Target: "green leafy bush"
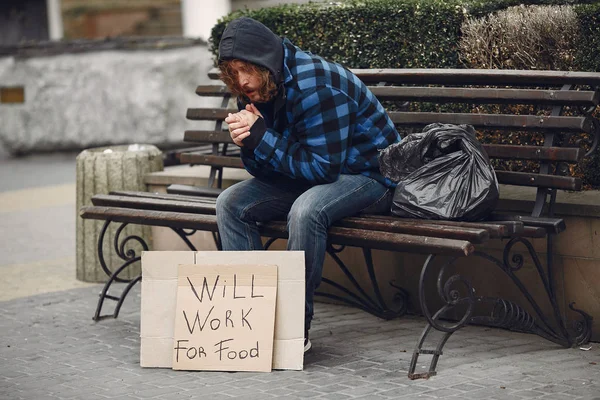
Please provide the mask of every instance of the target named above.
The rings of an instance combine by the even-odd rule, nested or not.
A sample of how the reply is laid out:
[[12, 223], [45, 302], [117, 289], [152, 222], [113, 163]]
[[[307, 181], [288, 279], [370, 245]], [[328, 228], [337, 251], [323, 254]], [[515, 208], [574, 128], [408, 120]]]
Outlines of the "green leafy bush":
[[221, 20], [213, 29], [211, 40], [213, 52], [216, 56], [219, 41], [226, 24], [233, 19], [242, 16], [249, 16], [262, 22], [277, 34], [288, 38], [299, 47], [351, 68], [384, 68], [453, 67], [458, 65], [458, 42], [460, 35], [460, 27], [464, 18], [464, 9], [460, 0], [378, 0], [366, 2], [353, 2], [331, 5], [310, 4], [306, 5], [290, 5], [254, 10], [246, 10], [235, 12]]
[[600, 72], [600, 1], [592, 5], [583, 5], [575, 6], [574, 9], [578, 16], [578, 22], [580, 33], [575, 61], [575, 70]]

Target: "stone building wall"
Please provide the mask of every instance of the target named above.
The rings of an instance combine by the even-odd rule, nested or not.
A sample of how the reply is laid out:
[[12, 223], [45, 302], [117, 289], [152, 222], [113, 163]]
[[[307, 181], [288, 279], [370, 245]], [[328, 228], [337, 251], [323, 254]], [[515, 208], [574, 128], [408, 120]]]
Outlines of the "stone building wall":
[[207, 73], [213, 65], [206, 44], [160, 50], [160, 42], [154, 50], [109, 50], [22, 57], [18, 55], [0, 56], [0, 87], [24, 87], [25, 101], [21, 104], [0, 104], [0, 146], [12, 154], [24, 154], [40, 151], [79, 149], [108, 144], [147, 143], [163, 146], [182, 142], [184, 130], [192, 128], [203, 129], [202, 124], [188, 122], [185, 117], [187, 108], [213, 105], [195, 95], [195, 86], [208, 82]]

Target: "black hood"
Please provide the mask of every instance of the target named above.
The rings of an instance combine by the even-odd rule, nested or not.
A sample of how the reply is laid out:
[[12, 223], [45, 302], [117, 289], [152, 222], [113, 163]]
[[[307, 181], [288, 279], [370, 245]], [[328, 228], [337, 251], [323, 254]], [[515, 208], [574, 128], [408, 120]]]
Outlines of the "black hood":
[[249, 17], [241, 17], [229, 23], [226, 28], [222, 36], [219, 46], [219, 61], [237, 59], [249, 62], [266, 68], [271, 71], [276, 82], [280, 82], [282, 78], [282, 73], [284, 53], [282, 42], [282, 38], [274, 34], [271, 30], [261, 23]]

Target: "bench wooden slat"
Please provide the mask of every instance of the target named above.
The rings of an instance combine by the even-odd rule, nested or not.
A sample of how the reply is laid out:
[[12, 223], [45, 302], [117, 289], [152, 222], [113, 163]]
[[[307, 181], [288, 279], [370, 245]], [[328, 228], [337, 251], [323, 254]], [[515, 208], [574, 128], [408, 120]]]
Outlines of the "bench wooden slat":
[[367, 218], [353, 217], [349, 217], [336, 222], [334, 226], [382, 231], [411, 234], [460, 240], [465, 240], [475, 244], [479, 244], [488, 240], [490, 236], [487, 230], [467, 227], [460, 227], [444, 225], [428, 224], [422, 224], [418, 221], [406, 221], [399, 219], [392, 221], [375, 220]]
[[[533, 187], [540, 187], [553, 188], [567, 190], [581, 190], [582, 183], [580, 178], [542, 174], [507, 171], [495, 171], [499, 183], [504, 184]], [[244, 168], [241, 158], [236, 157], [207, 155], [192, 153], [183, 153], [180, 160], [184, 163], [208, 165], [221, 167], [234, 168]]]
[[184, 141], [188, 142], [223, 143], [234, 143], [228, 131], [213, 131], [191, 130], [187, 130], [184, 134]]
[[524, 237], [533, 238], [545, 238], [549, 232], [545, 229], [540, 227], [528, 226], [524, 226], [523, 232], [520, 236]]
[[181, 156], [181, 163], [199, 164], [219, 167], [236, 168], [244, 168], [241, 158], [238, 157], [222, 156], [207, 155], [195, 153], [182, 153]]
[[439, 220], [427, 220], [400, 218], [390, 215], [368, 214], [362, 214], [361, 217], [377, 220], [384, 220], [390, 222], [399, 220], [417, 222], [421, 224], [430, 224], [461, 227], [486, 229], [490, 235], [491, 238], [499, 238], [519, 235], [523, 232], [524, 224], [520, 221], [476, 222], [453, 221]]
[[[495, 70], [463, 69], [440, 69], [409, 68], [405, 69], [349, 69], [363, 81], [369, 83], [387, 82], [394, 83], [449, 84], [454, 84], [459, 80], [461, 84], [500, 85], [515, 85], [530, 86], [539, 85], [560, 86], [568, 84], [591, 86], [600, 86], [600, 77], [597, 73], [577, 71], [549, 71]], [[212, 68], [208, 74], [210, 79], [219, 79], [219, 73], [217, 68]]]
[[[393, 251], [406, 251], [424, 254], [438, 254], [466, 256], [472, 254], [474, 250], [474, 246], [467, 241], [420, 236], [416, 236], [398, 233], [394, 233], [379, 231], [373, 231], [362, 229], [354, 229], [334, 226], [330, 228], [328, 238], [334, 244], [361, 247], [368, 247], [374, 249]], [[286, 223], [282, 221], [275, 221], [261, 225], [261, 233], [267, 236], [283, 237], [287, 238]]]
[[[579, 162], [584, 157], [584, 152], [579, 148], [548, 147], [536, 146], [510, 145], [482, 144], [490, 158], [511, 159], [545, 160], [552, 161]], [[185, 131], [185, 141], [189, 142], [228, 143], [233, 143], [228, 131]]]
[[214, 121], [223, 120], [227, 117], [229, 113], [235, 113], [239, 111], [233, 108], [229, 109], [221, 108], [189, 108], [186, 114], [186, 118], [190, 120], [205, 120]]
[[504, 171], [500, 171], [496, 170], [495, 172], [499, 183], [512, 185], [561, 189], [566, 190], [582, 190], [582, 183], [580, 178], [542, 174], [522, 172]]
[[[352, 217], [336, 222], [334, 226], [415, 235], [419, 235], [468, 241], [472, 243], [482, 243], [490, 238], [487, 229], [481, 229], [429, 224], [424, 225], [417, 221], [404, 221], [399, 219], [391, 223], [364, 218]], [[106, 195], [98, 195], [93, 198], [93, 205], [98, 206], [175, 212], [185, 213], [216, 214], [216, 198], [211, 202], [192, 202], [178, 199], [174, 197], [169, 199]]]
[[451, 85], [457, 82], [461, 84], [486, 85], [498, 85], [502, 86], [511, 85], [534, 86], [538, 85], [559, 86], [570, 84], [600, 87], [600, 75], [593, 72], [569, 71], [548, 71], [498, 70], [468, 69], [430, 69], [416, 68], [414, 69], [350, 69], [363, 81], [369, 83], [387, 82], [392, 83], [433, 84], [447, 84]]
[[222, 193], [224, 189], [219, 188], [207, 187], [201, 187], [179, 184], [172, 184], [167, 187], [167, 194], [175, 194], [191, 196], [207, 197], [211, 197], [216, 198]]
[[99, 195], [93, 197], [93, 205], [97, 206], [118, 208], [137, 209], [174, 212], [204, 214], [214, 215], [216, 211], [216, 204], [214, 201], [210, 202], [197, 202], [175, 199], [164, 199], [122, 196]]
[[186, 229], [193, 229], [218, 232], [216, 215], [183, 213], [175, 212], [148, 210], [143, 210], [128, 208], [123, 208], [96, 206], [86, 206], [81, 208], [80, 215], [82, 218], [106, 220], [110, 220], [123, 223], [131, 223], [145, 225], [171, 227]]
[[196, 88], [195, 93], [200, 96], [218, 96], [231, 95], [230, 91], [228, 90], [227, 86], [223, 85], [201, 85]]
[[461, 103], [488, 104], [535, 104], [558, 105], [566, 104], [586, 107], [598, 105], [600, 95], [600, 91], [574, 91], [522, 89], [469, 88], [426, 87], [370, 86], [369, 88], [379, 100], [388, 100], [425, 102], [448, 103], [452, 102]]
[[92, 204], [96, 205], [95, 200], [99, 198], [114, 196], [123, 196], [137, 198], [148, 198], [168, 200], [181, 200], [193, 202], [210, 203], [214, 203], [215, 199], [211, 197], [188, 196], [182, 195], [178, 195], [158, 193], [147, 192], [125, 191], [111, 191], [108, 195], [102, 194], [97, 194], [92, 197]]
[[523, 115], [485, 114], [455, 113], [413, 112], [406, 112], [392, 111], [388, 113], [393, 122], [397, 125], [406, 125], [410, 126], [423, 125], [434, 123], [469, 124], [479, 128], [488, 128], [506, 130], [557, 130], [563, 132], [590, 132], [592, 126], [590, 118], [584, 117], [558, 117]]
[[[349, 217], [344, 220], [351, 221], [355, 218], [361, 221], [381, 221], [385, 224], [380, 227], [385, 227], [389, 223], [405, 222], [410, 225], [435, 225], [453, 227], [463, 227], [469, 229], [485, 229], [491, 238], [498, 238], [519, 235], [530, 237], [544, 237], [547, 232], [559, 233], [567, 229], [564, 220], [560, 218], [534, 218], [526, 216], [502, 213], [491, 213], [490, 220], [498, 222], [470, 222], [448, 221], [422, 220], [399, 218], [387, 215], [367, 214], [357, 217]], [[149, 199], [162, 201], [164, 206], [165, 201], [176, 206], [180, 203], [185, 203], [189, 210], [188, 203], [200, 203], [197, 210], [213, 210], [216, 198], [164, 194], [147, 192], [115, 191], [108, 195], [98, 194], [92, 197], [92, 203], [97, 206], [132, 207], [137, 206], [140, 199]], [[157, 202], [147, 204], [160, 204]]]
[[[329, 238], [333, 244], [356, 246], [360, 247], [367, 246], [375, 249], [395, 251], [408, 251], [425, 254], [441, 254], [466, 256], [474, 252], [474, 246], [467, 241], [416, 236], [404, 234], [337, 227], [332, 227], [329, 232]], [[81, 218], [107, 220], [146, 225], [172, 227], [184, 229], [194, 229], [214, 232], [218, 231], [216, 215], [184, 213], [164, 211], [95, 206], [81, 207], [80, 214]], [[287, 238], [286, 223], [282, 221], [276, 221], [261, 225], [261, 233], [272, 237]]]
[[494, 212], [490, 215], [489, 219], [495, 221], [518, 221], [522, 222], [528, 226], [539, 227], [543, 228], [553, 233], [557, 234], [563, 232], [566, 228], [565, 221], [561, 218], [539, 217], [535, 217], [501, 213]]
[[551, 161], [579, 162], [584, 156], [584, 151], [579, 148], [551, 147], [516, 145], [483, 144], [484, 149], [490, 158], [507, 159], [519, 159], [528, 160]]
[[[584, 157], [584, 152], [579, 148], [549, 147], [517, 145], [508, 145], [482, 144], [490, 158], [511, 159], [545, 160], [552, 161], [579, 162]], [[226, 143], [233, 143], [228, 131], [193, 131], [189, 130], [185, 132], [185, 141], [191, 142]]]
[[[418, 101], [444, 103], [453, 102], [467, 102], [479, 104], [489, 103], [502, 104], [539, 104], [556, 105], [567, 104], [587, 107], [598, 105], [600, 98], [600, 91], [569, 91], [532, 89], [526, 90], [487, 88], [465, 88], [384, 86], [368, 86], [373, 94], [380, 100]], [[205, 85], [197, 87], [196, 94], [203, 96], [222, 96], [230, 93], [225, 85]]]
[[[488, 114], [415, 112], [409, 112], [389, 111], [388, 115], [396, 125], [425, 125], [436, 122], [458, 124], [469, 124], [481, 128], [489, 128], [506, 130], [510, 129], [521, 130], [555, 130], [573, 132], [591, 132], [592, 122], [588, 117], [548, 116], [518, 115]], [[187, 110], [186, 118], [192, 120], [209, 120], [216, 121], [225, 119], [229, 113], [235, 113], [238, 109], [200, 108], [191, 108]]]

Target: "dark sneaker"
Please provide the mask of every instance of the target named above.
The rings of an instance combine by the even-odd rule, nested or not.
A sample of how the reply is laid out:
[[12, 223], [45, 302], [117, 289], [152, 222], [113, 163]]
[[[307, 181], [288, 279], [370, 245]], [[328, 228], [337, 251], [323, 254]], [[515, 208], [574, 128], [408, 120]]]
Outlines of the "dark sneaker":
[[312, 346], [310, 339], [307, 336], [304, 341], [304, 353], [308, 353], [311, 350]]

